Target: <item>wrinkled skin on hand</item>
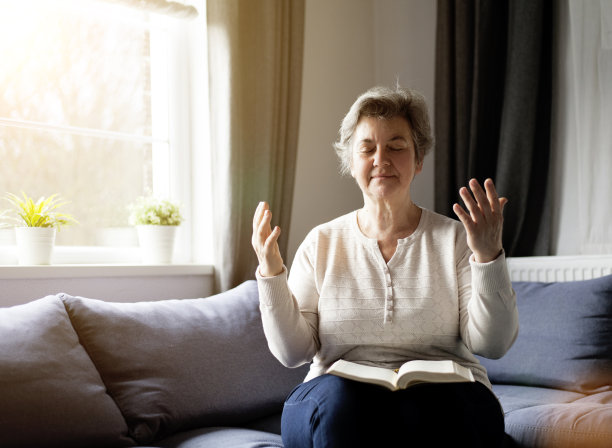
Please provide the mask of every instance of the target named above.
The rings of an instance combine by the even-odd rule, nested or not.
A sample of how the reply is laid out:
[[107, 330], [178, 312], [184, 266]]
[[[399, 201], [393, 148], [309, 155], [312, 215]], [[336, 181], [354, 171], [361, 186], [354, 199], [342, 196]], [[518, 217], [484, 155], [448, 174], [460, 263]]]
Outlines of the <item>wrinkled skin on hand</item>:
[[459, 193], [466, 207], [467, 211], [457, 203], [453, 205], [453, 210], [463, 224], [467, 234], [467, 244], [472, 251], [477, 262], [484, 263], [495, 260], [500, 254], [502, 250], [503, 208], [508, 201], [505, 197], [499, 198], [492, 179], [485, 180], [483, 189], [476, 179], [471, 179], [469, 185], [471, 192], [465, 187], [460, 188]]

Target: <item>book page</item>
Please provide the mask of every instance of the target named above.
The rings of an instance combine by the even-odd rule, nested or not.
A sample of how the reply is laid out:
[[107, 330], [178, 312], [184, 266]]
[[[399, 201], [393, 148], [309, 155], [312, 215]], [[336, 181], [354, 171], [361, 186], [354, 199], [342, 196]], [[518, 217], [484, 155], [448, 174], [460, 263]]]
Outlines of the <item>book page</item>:
[[349, 379], [381, 385], [393, 390], [395, 390], [397, 375], [395, 372], [389, 369], [363, 365], [338, 359], [326, 372]]
[[400, 369], [398, 375], [399, 378], [397, 382], [399, 388], [404, 388], [410, 385], [422, 382], [474, 382], [472, 372], [468, 369], [451, 360], [427, 361], [429, 360], [415, 360], [405, 363]]

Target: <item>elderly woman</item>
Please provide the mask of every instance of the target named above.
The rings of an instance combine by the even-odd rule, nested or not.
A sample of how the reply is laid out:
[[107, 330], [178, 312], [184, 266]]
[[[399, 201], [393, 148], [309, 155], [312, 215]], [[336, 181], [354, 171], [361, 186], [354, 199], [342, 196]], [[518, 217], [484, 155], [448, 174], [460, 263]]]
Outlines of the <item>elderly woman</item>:
[[[280, 229], [271, 227], [271, 211], [266, 203], [260, 203], [254, 215], [252, 242], [259, 261], [257, 273], [264, 330], [272, 353], [285, 365], [291, 367], [312, 362], [306, 379], [286, 399], [282, 419], [282, 436], [286, 447], [384, 447], [402, 441], [401, 446], [445, 446], [500, 447], [504, 436], [503, 415], [485, 371], [473, 354], [500, 358], [512, 344], [518, 332], [517, 302], [509, 280], [501, 238], [505, 198], [499, 198], [491, 179], [484, 181], [484, 190], [474, 178], [459, 192], [467, 209], [453, 205], [460, 222], [415, 205], [411, 196], [411, 183], [422, 170], [425, 154], [433, 144], [425, 100], [418, 93], [405, 89], [372, 88], [357, 99], [342, 122], [339, 141], [335, 144], [343, 172], [352, 175], [363, 194], [364, 207], [312, 229], [297, 251], [289, 277], [277, 245]], [[393, 392], [381, 387], [325, 374], [328, 367], [338, 359], [395, 370], [408, 360], [452, 360], [471, 370], [476, 382], [426, 383]]]

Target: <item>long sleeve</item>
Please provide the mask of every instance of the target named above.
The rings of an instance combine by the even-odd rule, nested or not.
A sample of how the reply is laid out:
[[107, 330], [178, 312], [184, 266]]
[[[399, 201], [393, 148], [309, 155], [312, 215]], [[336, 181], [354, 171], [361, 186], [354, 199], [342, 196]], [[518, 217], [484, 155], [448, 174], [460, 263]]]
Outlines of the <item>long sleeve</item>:
[[[474, 261], [473, 256], [469, 258], [469, 264], [459, 272], [461, 327], [462, 337], [467, 347], [474, 353], [489, 358], [498, 358], [504, 355], [511, 346], [518, 335], [518, 313], [516, 303], [516, 296], [512, 288], [508, 273], [504, 253], [495, 260], [488, 263], [478, 263]], [[465, 287], [469, 283], [469, 288]]]
[[261, 277], [257, 269], [257, 277], [263, 326], [270, 350], [277, 359], [284, 365], [288, 367], [296, 367], [311, 361], [319, 349], [317, 304], [318, 296], [316, 292], [314, 274], [311, 264], [303, 249], [305, 242], [297, 253], [292, 267], [291, 278], [299, 291], [300, 303], [292, 292], [289, 285], [286, 267], [280, 275], [273, 277]]

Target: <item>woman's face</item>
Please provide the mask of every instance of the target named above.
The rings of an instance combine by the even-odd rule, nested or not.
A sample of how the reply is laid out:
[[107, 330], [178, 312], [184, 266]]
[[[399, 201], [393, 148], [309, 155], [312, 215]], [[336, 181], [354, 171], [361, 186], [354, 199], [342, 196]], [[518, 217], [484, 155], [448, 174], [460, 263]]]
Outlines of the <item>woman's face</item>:
[[356, 180], [364, 195], [373, 200], [389, 200], [395, 197], [401, 200], [410, 200], [410, 186], [415, 175], [421, 171], [423, 163], [417, 163], [415, 150], [410, 127], [407, 121], [402, 117], [396, 117], [389, 119], [382, 119], [374, 117], [362, 117], [358, 123], [353, 136], [351, 167], [351, 174]]

